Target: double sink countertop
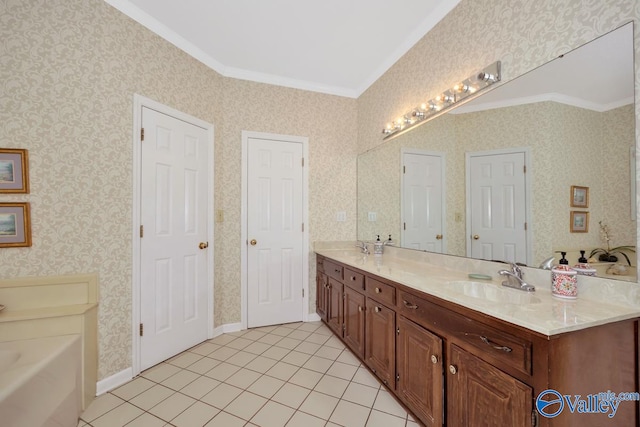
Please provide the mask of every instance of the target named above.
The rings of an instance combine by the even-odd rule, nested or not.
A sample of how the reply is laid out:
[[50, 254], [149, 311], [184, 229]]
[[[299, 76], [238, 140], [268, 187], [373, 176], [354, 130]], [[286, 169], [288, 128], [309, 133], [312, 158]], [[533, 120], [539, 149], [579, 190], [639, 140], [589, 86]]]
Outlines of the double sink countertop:
[[[548, 336], [634, 318], [640, 317], [640, 284], [611, 281], [595, 278], [580, 276], [578, 284], [579, 289], [578, 300], [566, 300], [551, 295], [551, 271], [525, 268], [525, 280], [536, 287], [536, 292], [527, 292], [502, 286], [502, 281], [506, 279], [498, 274], [498, 270], [506, 268], [504, 264], [387, 247], [383, 255], [363, 254], [355, 245], [342, 242], [317, 242], [314, 250], [319, 255], [439, 298], [494, 317]], [[468, 273], [490, 274], [492, 280], [469, 279]]]

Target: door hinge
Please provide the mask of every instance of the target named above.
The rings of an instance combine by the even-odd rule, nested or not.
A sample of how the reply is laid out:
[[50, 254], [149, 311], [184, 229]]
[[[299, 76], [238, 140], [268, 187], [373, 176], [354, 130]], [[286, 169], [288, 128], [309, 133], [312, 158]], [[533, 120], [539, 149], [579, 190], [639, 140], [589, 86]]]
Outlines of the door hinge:
[[406, 174], [406, 166], [403, 166], [403, 174]]
[[346, 331], [346, 326], [343, 322], [342, 327], [343, 331]]
[[523, 171], [526, 175], [527, 170], [526, 165], [524, 165], [523, 167]]
[[139, 326], [139, 336], [143, 336], [143, 323], [140, 323]]
[[524, 230], [526, 231], [528, 228], [527, 222], [525, 222], [524, 225]]
[[538, 424], [538, 415], [536, 409], [534, 409], [533, 408], [531, 417], [532, 427], [536, 427]]
[[304, 232], [304, 223], [302, 223], [302, 232]]
[[400, 376], [398, 373], [396, 376], [396, 381], [398, 382], [400, 380]]
[[302, 163], [302, 167], [304, 167], [304, 158], [303, 156], [301, 163]]
[[403, 230], [406, 230], [406, 222], [403, 222]]
[[305, 295], [305, 291], [303, 288], [302, 290], [302, 295], [303, 299]]
[[140, 138], [142, 142], [143, 140], [144, 142], [144, 128], [141, 128]]
[[401, 334], [400, 333], [400, 329], [401, 328], [397, 327], [396, 332], [397, 335]]
[[140, 225], [140, 238], [143, 238], [144, 230], [143, 225]]

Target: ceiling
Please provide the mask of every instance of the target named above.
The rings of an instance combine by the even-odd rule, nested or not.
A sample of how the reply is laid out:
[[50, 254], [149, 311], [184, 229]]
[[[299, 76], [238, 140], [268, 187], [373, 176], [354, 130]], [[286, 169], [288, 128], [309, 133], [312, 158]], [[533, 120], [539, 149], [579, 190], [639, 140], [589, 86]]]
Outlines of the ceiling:
[[224, 76], [355, 98], [362, 93], [461, 1], [458, 0], [239, 0], [104, 0], [110, 4]]

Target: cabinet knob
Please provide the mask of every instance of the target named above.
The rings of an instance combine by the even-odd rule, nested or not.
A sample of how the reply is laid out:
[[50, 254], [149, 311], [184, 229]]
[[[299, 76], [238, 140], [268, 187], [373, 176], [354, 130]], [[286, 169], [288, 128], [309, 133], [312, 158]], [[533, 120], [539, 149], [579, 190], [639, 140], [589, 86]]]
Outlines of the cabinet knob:
[[380, 293], [382, 292], [380, 288], [376, 287], [375, 289], [375, 293], [379, 294]]
[[351, 280], [354, 281], [356, 281], [356, 277], [355, 276], [351, 276]]
[[382, 311], [381, 307], [377, 306], [374, 309], [375, 312], [378, 313]]
[[434, 355], [431, 356], [431, 361], [433, 364], [437, 364], [438, 362], [438, 356]]
[[456, 366], [454, 365], [450, 365], [449, 368], [450, 373], [454, 375], [457, 374], [458, 371]]
[[361, 306], [359, 306], [358, 309], [359, 312], [363, 312], [364, 310], [365, 309]]

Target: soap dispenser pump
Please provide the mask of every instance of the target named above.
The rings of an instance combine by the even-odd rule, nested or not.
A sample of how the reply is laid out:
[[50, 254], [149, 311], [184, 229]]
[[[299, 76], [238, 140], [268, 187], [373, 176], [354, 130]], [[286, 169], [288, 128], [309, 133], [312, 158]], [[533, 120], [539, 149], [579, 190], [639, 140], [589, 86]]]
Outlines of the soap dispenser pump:
[[567, 259], [565, 259], [567, 252], [560, 252], [562, 257], [559, 261], [559, 264], [562, 265], [568, 265], [569, 263]]
[[586, 257], [585, 256], [585, 251], [583, 250], [578, 251], [580, 252], [581, 256], [578, 260], [579, 263], [587, 263], [588, 261]]
[[384, 250], [384, 246], [382, 241], [380, 239], [380, 235], [377, 235], [377, 239], [374, 243], [374, 255], [382, 255]]

